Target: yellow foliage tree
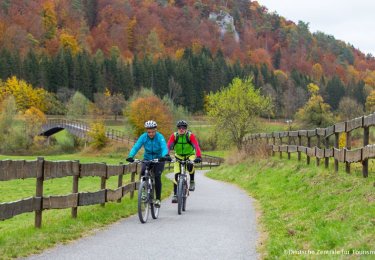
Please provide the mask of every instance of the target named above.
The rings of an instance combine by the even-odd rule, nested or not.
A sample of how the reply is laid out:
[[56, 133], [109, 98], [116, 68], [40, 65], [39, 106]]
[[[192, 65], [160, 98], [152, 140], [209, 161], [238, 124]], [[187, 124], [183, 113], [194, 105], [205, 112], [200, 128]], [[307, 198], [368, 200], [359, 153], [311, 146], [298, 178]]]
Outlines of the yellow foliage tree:
[[179, 60], [183, 57], [184, 51], [184, 49], [182, 48], [180, 48], [176, 50], [175, 54], [175, 58], [178, 60]]
[[25, 111], [24, 116], [26, 128], [26, 136], [27, 134], [29, 145], [33, 142], [38, 140], [38, 138], [35, 139], [36, 136], [38, 136], [42, 126], [46, 121], [47, 120], [45, 114], [37, 108], [33, 107], [31, 107]]
[[346, 142], [347, 136], [345, 132], [344, 133], [340, 133], [339, 138], [339, 148], [341, 149], [345, 147], [346, 147]]
[[312, 75], [313, 79], [317, 82], [320, 81], [323, 75], [323, 70], [322, 66], [318, 63], [317, 63], [313, 65], [312, 70]]
[[164, 103], [158, 97], [154, 96], [148, 96], [150, 97], [139, 98], [135, 100], [130, 104], [130, 108], [128, 112], [128, 116], [129, 120], [134, 127], [136, 132], [134, 133], [138, 136], [144, 132], [144, 123], [149, 120], [153, 120], [157, 122], [158, 126], [158, 131], [162, 133], [166, 137], [170, 135], [172, 131], [172, 113]]
[[366, 111], [369, 112], [375, 112], [375, 90], [373, 90], [367, 98], [366, 101]]
[[372, 88], [373, 90], [375, 87], [375, 71], [368, 71], [367, 70], [366, 75], [364, 79], [365, 85]]
[[25, 111], [29, 108], [33, 107], [37, 108], [42, 111], [47, 111], [48, 107], [48, 103], [46, 101], [50, 94], [45, 90], [40, 88], [34, 89], [31, 84], [27, 84], [24, 80], [18, 80], [16, 76], [12, 76], [14, 77], [9, 78], [6, 82], [0, 83], [0, 102], [10, 95], [14, 96], [17, 106], [17, 110], [21, 111]]
[[301, 123], [303, 127], [326, 127], [334, 122], [334, 116], [330, 110], [330, 106], [324, 102], [323, 98], [318, 94], [319, 90], [319, 86], [312, 83], [308, 84], [308, 89], [311, 95], [310, 99], [307, 102], [304, 107], [300, 108], [296, 114], [296, 119]]
[[56, 35], [57, 23], [57, 18], [56, 13], [54, 9], [54, 5], [52, 1], [46, 1], [43, 6], [42, 14], [42, 18], [43, 26], [45, 31], [44, 36], [47, 39], [51, 39]]
[[80, 50], [79, 44], [78, 43], [75, 37], [67, 33], [62, 33], [60, 36], [60, 45], [65, 49], [69, 49], [73, 55], [76, 55]]
[[92, 139], [91, 144], [92, 145], [96, 148], [100, 149], [104, 147], [108, 141], [108, 139], [106, 136], [105, 126], [103, 122], [95, 122], [91, 124], [90, 125], [90, 130], [88, 134], [91, 139]]
[[202, 48], [202, 44], [198, 41], [200, 40], [193, 40], [192, 43], [192, 50], [194, 54], [196, 54], [200, 53]]

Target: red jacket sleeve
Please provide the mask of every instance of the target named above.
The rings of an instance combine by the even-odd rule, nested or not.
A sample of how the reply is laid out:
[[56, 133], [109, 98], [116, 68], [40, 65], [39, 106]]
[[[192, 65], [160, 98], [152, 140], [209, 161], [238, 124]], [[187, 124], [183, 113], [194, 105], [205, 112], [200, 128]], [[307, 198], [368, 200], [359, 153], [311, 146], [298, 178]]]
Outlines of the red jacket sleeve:
[[199, 157], [201, 157], [201, 151], [197, 140], [194, 135], [194, 134], [191, 133], [190, 137], [190, 141], [193, 145], [196, 152], [196, 156]]
[[168, 153], [168, 155], [170, 151], [173, 146], [175, 141], [175, 137], [174, 132], [170, 137], [167, 143]]

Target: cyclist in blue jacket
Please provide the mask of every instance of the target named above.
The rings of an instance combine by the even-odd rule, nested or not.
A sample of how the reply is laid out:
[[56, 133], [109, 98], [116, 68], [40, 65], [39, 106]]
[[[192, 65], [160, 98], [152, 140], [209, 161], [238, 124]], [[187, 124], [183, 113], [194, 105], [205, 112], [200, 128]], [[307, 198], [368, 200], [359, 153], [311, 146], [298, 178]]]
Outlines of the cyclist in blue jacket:
[[[170, 159], [165, 139], [163, 135], [157, 131], [157, 124], [154, 120], [150, 120], [145, 123], [146, 132], [142, 134], [134, 145], [129, 153], [127, 160], [129, 162], [134, 162], [134, 157], [141, 148], [144, 147], [144, 159], [146, 160], [159, 159], [163, 161], [154, 164], [155, 183], [156, 199], [155, 203], [154, 203], [156, 207], [160, 207], [160, 202], [162, 186], [161, 181], [161, 175], [164, 169], [165, 161]], [[145, 171], [145, 164], [142, 165], [141, 175], [143, 175]]]

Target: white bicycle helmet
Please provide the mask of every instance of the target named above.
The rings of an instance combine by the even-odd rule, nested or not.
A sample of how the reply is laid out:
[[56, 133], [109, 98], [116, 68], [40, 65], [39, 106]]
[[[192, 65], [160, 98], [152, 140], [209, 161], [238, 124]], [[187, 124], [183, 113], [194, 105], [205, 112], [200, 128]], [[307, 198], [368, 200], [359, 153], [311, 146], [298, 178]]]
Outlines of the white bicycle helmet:
[[148, 120], [150, 121], [146, 121], [144, 125], [145, 128], [148, 129], [156, 128], [157, 127], [157, 123], [154, 121], [152, 120]]

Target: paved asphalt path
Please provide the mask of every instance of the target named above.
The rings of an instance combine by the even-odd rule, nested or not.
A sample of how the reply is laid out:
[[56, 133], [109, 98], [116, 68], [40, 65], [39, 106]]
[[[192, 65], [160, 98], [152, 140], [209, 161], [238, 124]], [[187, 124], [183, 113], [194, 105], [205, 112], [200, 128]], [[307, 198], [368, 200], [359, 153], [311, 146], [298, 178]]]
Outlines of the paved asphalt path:
[[231, 259], [257, 259], [258, 255], [255, 248], [258, 235], [256, 228], [255, 212], [251, 198], [244, 192], [235, 186], [221, 182], [212, 180], [204, 176], [204, 171], [196, 171], [196, 190], [190, 193], [187, 202], [186, 211], [181, 215], [177, 215], [177, 205], [171, 203], [171, 197], [163, 201], [158, 219], [153, 220], [150, 214], [147, 224], [141, 224], [137, 215], [124, 219], [93, 235], [65, 245], [60, 245], [41, 254], [27, 259], [51, 259], [55, 260], [62, 259], [147, 259]]

